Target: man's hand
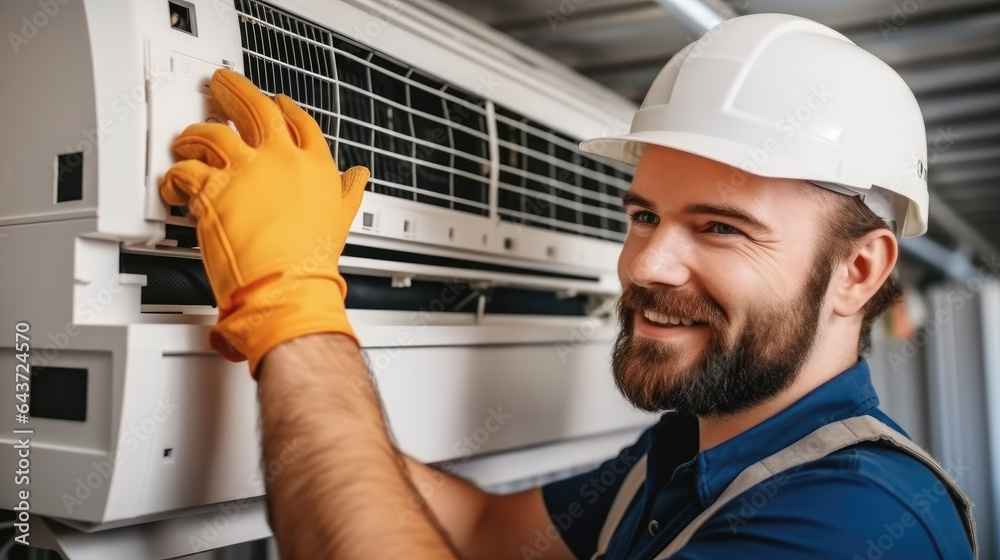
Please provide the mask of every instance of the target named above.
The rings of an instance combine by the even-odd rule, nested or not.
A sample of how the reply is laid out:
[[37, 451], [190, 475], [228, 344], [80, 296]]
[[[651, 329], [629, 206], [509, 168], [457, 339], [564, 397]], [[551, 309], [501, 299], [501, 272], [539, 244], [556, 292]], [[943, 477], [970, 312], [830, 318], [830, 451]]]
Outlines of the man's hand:
[[[233, 361], [249, 358], [253, 375], [260, 378], [261, 425], [270, 517], [284, 558], [369, 558], [374, 557], [455, 558], [427, 510], [422, 509], [407, 526], [392, 524], [395, 506], [420, 498], [407, 478], [403, 460], [389, 438], [379, 402], [345, 312], [346, 285], [336, 266], [370, 174], [363, 168], [352, 168], [341, 177], [317, 122], [283, 95], [271, 100], [240, 74], [219, 70], [210, 81], [212, 95], [239, 131], [239, 136], [222, 123], [202, 123], [189, 126], [172, 146], [181, 161], [171, 167], [160, 183], [160, 194], [168, 204], [188, 206], [196, 219], [203, 260], [219, 309], [219, 319], [210, 336], [212, 347]], [[284, 458], [284, 451], [293, 441], [301, 456]], [[275, 463], [283, 465], [279, 473], [269, 469]]]
[[233, 362], [248, 358], [253, 375], [262, 357], [278, 344], [301, 336], [321, 332], [344, 333], [356, 339], [345, 312], [346, 283], [338, 271], [337, 263], [369, 177], [368, 169], [356, 166], [340, 176], [322, 132], [314, 120], [287, 96], [267, 97], [242, 75], [221, 69], [212, 76], [210, 92], [240, 133], [221, 123], [200, 123], [189, 126], [172, 145], [179, 160], [160, 181], [160, 196], [170, 205], [187, 205], [197, 220], [197, 232], [204, 263], [219, 309], [219, 319], [210, 336], [211, 346]]
[[[549, 524], [540, 490], [504, 498], [492, 496], [463, 481], [434, 472], [411, 460], [409, 468], [388, 434], [377, 392], [367, 371], [344, 308], [345, 284], [336, 267], [370, 173], [357, 166], [340, 176], [318, 124], [287, 97], [268, 98], [240, 74], [219, 70], [210, 81], [212, 94], [239, 131], [240, 137], [222, 123], [200, 123], [187, 128], [173, 145], [181, 161], [172, 167], [160, 183], [161, 197], [172, 205], [188, 205], [197, 220], [199, 244], [219, 310], [219, 319], [210, 336], [211, 346], [231, 360], [249, 358], [252, 372], [259, 381], [262, 437], [270, 519], [284, 559], [375, 558], [455, 559], [454, 540], [466, 556], [480, 559], [520, 557], [520, 546]], [[410, 477], [439, 481], [433, 494], [422, 498]], [[570, 558], [563, 546], [552, 548], [547, 558]], [[302, 451], [294, 457], [284, 456], [289, 444]], [[438, 511], [447, 525], [441, 528], [433, 512]]]

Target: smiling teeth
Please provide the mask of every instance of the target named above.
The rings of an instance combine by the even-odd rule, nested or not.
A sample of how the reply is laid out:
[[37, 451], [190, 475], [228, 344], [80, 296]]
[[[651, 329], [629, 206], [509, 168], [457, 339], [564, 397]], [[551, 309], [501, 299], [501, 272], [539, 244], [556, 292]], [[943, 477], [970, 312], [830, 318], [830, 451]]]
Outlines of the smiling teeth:
[[648, 320], [652, 322], [665, 325], [668, 324], [677, 325], [682, 324], [686, 326], [690, 326], [694, 324], [693, 319], [660, 313], [654, 311], [647, 310], [643, 311], [643, 316]]

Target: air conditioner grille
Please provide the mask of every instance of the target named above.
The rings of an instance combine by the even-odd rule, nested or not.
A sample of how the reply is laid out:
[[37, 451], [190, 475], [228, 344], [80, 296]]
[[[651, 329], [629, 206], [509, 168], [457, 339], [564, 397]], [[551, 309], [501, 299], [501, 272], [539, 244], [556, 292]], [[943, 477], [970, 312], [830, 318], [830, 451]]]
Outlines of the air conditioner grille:
[[342, 168], [361, 164], [372, 170], [370, 191], [487, 217], [493, 204], [500, 219], [536, 227], [616, 241], [623, 240], [627, 222], [621, 210], [621, 197], [632, 178], [628, 171], [580, 152], [574, 140], [506, 109], [497, 107], [495, 118], [499, 149], [499, 181], [496, 200], [490, 200], [490, 174], [493, 164], [489, 151], [489, 102], [320, 26], [257, 0], [234, 0], [240, 19], [245, 74], [263, 91], [290, 95], [317, 119]]
[[631, 181], [631, 174], [584, 154], [577, 146], [577, 142], [555, 131], [508, 110], [497, 108], [496, 115], [500, 158], [499, 163], [498, 213], [503, 220], [524, 222], [530, 225], [611, 239], [622, 239], [627, 229], [627, 223], [621, 208], [621, 200]]

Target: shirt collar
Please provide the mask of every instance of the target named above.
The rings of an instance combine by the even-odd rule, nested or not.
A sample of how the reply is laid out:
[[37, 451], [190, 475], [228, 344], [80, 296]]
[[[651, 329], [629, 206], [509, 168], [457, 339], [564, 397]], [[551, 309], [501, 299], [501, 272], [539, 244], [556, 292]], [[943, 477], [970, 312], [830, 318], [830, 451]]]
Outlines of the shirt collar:
[[677, 468], [697, 466], [696, 480], [699, 499], [706, 508], [713, 503], [729, 484], [748, 466], [781, 450], [809, 434], [823, 425], [863, 414], [879, 405], [879, 401], [871, 381], [870, 372], [867, 362], [861, 358], [855, 365], [821, 385], [781, 412], [747, 431], [708, 450], [696, 454], [693, 460]]

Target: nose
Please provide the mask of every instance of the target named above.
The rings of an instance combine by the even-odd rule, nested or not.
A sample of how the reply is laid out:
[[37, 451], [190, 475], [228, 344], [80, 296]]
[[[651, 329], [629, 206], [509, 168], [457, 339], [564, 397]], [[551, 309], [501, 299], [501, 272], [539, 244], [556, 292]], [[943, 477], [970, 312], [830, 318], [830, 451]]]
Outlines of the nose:
[[627, 238], [621, 255], [620, 266], [620, 274], [623, 284], [627, 280], [633, 284], [643, 287], [670, 286], [674, 287], [681, 286], [688, 282], [691, 276], [687, 243], [678, 235], [671, 233], [668, 228], [662, 227], [650, 237], [635, 237], [631, 235]]

